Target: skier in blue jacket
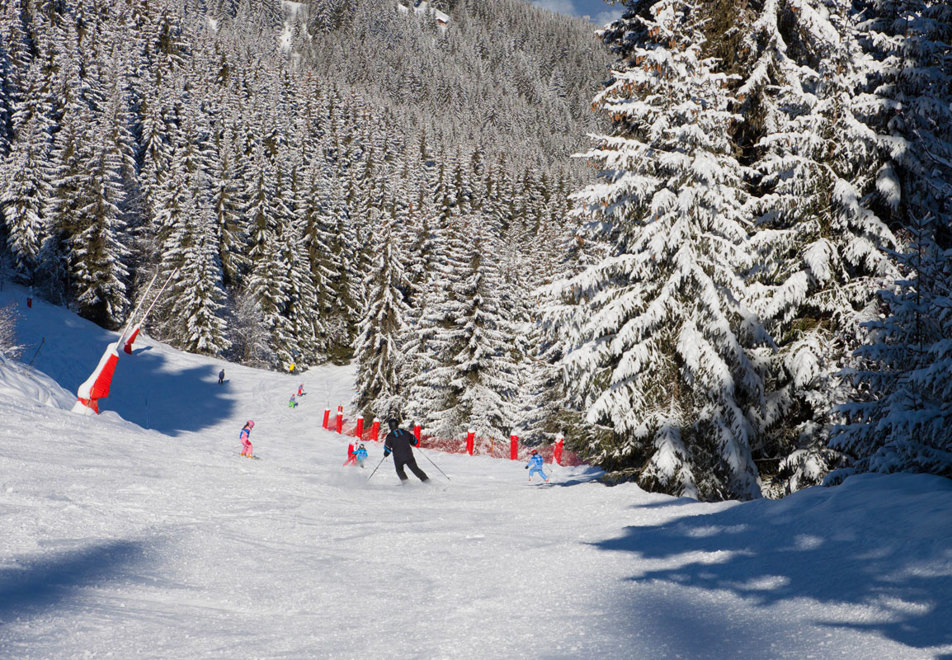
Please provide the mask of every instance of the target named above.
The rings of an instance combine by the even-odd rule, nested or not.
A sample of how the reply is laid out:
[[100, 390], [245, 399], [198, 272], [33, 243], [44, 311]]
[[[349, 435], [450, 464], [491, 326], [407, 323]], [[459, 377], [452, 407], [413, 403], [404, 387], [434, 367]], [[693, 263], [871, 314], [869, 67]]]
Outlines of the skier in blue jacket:
[[529, 469], [529, 481], [531, 484], [532, 475], [536, 473], [543, 478], [546, 483], [550, 480], [542, 470], [543, 462], [543, 458], [536, 450], [532, 450], [530, 458], [528, 463], [525, 467], [525, 469]]
[[365, 446], [361, 443], [357, 448], [354, 454], [355, 464], [357, 466], [363, 468], [365, 462], [368, 457], [368, 453]]

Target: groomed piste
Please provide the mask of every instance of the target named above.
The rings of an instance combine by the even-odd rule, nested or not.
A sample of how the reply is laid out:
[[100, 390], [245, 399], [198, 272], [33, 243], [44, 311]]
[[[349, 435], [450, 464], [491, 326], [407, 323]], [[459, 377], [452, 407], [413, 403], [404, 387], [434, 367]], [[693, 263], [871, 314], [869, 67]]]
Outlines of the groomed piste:
[[[523, 461], [425, 450], [450, 479], [430, 468], [431, 483], [400, 483], [388, 461], [368, 483], [368, 471], [382, 458], [380, 443], [368, 442], [368, 468], [342, 467], [350, 438], [322, 428], [323, 410], [351, 400], [354, 374], [350, 367], [322, 367], [293, 375], [251, 369], [173, 350], [141, 333], [131, 354], [120, 357], [112, 387], [99, 416], [72, 413], [76, 391], [115, 335], [38, 299], [27, 309], [25, 290], [8, 284], [0, 294], [0, 304], [18, 304], [22, 360], [0, 363], [0, 657], [459, 658], [926, 658], [952, 653], [952, 481], [917, 474], [853, 477], [838, 489], [810, 488], [781, 501], [703, 503], [646, 493], [633, 485], [605, 486], [594, 467], [545, 465], [551, 483], [529, 485]], [[252, 439], [259, 462], [240, 458], [239, 430], [249, 418], [255, 421]], [[286, 403], [302, 382], [306, 393], [294, 409]]]

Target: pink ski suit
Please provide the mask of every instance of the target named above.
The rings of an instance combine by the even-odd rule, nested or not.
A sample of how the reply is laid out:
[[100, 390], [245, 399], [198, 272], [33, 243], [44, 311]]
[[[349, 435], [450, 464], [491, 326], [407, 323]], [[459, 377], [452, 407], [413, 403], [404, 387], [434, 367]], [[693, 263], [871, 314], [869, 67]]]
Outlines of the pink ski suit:
[[250, 432], [251, 430], [247, 424], [241, 431], [239, 436], [243, 446], [241, 453], [244, 456], [253, 456], [253, 449], [252, 444], [250, 441]]

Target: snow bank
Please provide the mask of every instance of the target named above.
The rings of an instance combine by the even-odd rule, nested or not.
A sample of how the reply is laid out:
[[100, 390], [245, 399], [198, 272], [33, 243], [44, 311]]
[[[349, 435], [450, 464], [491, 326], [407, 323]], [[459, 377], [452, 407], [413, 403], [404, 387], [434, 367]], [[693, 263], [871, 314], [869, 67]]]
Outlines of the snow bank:
[[67, 391], [48, 376], [20, 362], [9, 360], [0, 355], [0, 400], [6, 406], [20, 406], [29, 407], [48, 406], [61, 409], [70, 409], [75, 399], [75, 395]]

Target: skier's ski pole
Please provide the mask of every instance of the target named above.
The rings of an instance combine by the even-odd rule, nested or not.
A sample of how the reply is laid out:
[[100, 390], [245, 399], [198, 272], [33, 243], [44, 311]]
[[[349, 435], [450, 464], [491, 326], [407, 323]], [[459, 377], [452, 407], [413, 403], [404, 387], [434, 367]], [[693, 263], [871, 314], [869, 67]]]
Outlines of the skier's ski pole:
[[387, 455], [385, 455], [374, 469], [370, 475], [367, 480], [369, 481], [374, 475], [375, 473], [382, 463], [387, 457]]
[[432, 461], [426, 453], [424, 453], [420, 447], [416, 447], [417, 451], [427, 459], [436, 469], [440, 471], [443, 476], [450, 480], [448, 476], [436, 463]]

